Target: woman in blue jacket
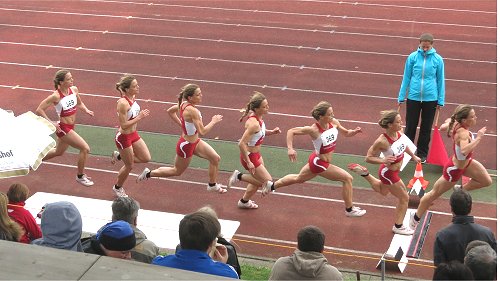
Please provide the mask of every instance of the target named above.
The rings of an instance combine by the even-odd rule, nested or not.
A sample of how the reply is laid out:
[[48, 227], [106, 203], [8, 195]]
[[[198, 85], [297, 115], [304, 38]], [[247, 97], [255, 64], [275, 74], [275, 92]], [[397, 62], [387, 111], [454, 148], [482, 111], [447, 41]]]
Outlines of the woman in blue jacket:
[[398, 98], [399, 105], [404, 102], [406, 97], [406, 122], [405, 135], [413, 141], [415, 140], [416, 130], [421, 116], [420, 130], [418, 139], [416, 156], [421, 157], [423, 164], [427, 157], [433, 121], [437, 106], [442, 107], [445, 101], [445, 86], [444, 63], [443, 59], [436, 51], [433, 47], [433, 37], [430, 33], [425, 33], [420, 36], [420, 43], [418, 49], [409, 55], [406, 61], [403, 78]]

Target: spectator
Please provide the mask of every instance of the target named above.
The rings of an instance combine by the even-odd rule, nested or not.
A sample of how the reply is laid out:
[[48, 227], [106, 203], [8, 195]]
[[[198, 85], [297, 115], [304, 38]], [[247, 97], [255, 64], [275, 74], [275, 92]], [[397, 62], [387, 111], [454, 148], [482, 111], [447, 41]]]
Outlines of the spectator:
[[422, 163], [425, 163], [428, 154], [432, 125], [437, 106], [442, 107], [445, 102], [445, 74], [443, 58], [439, 55], [433, 47], [433, 37], [430, 33], [425, 33], [420, 36], [420, 43], [418, 49], [410, 54], [406, 60], [403, 77], [398, 98], [398, 103], [403, 104], [406, 98], [406, 126], [404, 134], [411, 140], [415, 141], [416, 131], [420, 118], [421, 118], [419, 135], [417, 145], [417, 150], [416, 155], [422, 159]]
[[82, 235], [82, 219], [80, 213], [73, 203], [64, 201], [57, 202], [46, 204], [41, 215], [41, 223], [42, 237], [31, 242], [32, 244], [59, 249], [63, 249], [80, 252], [83, 252], [80, 240]]
[[297, 235], [297, 249], [291, 256], [279, 258], [273, 266], [271, 272], [269, 280], [343, 280], [342, 274], [333, 266], [329, 264], [325, 256], [322, 254], [324, 247], [325, 236], [321, 229], [315, 226], [306, 226], [299, 231]]
[[9, 201], [8, 208], [8, 213], [11, 219], [18, 223], [25, 231], [19, 242], [28, 244], [34, 240], [42, 237], [42, 232], [35, 219], [31, 213], [24, 208], [26, 199], [29, 197], [30, 193], [29, 188], [24, 184], [20, 183], [16, 183], [11, 185], [7, 193], [7, 196]]
[[453, 261], [439, 264], [435, 269], [433, 277], [433, 280], [474, 280], [473, 275], [471, 270], [467, 266], [455, 260]]
[[118, 221], [110, 222], [101, 228], [98, 233], [83, 243], [83, 248], [85, 253], [97, 254], [97, 255], [113, 257], [123, 259], [131, 259], [131, 250], [136, 246], [136, 239], [132, 228], [129, 223], [120, 220]]
[[492, 248], [496, 250], [496, 240], [492, 231], [488, 228], [474, 223], [474, 217], [469, 215], [472, 207], [472, 199], [469, 193], [463, 189], [458, 189], [450, 196], [450, 204], [453, 215], [452, 223], [439, 231], [436, 235], [436, 239], [434, 245], [434, 264], [437, 265], [441, 263], [456, 260], [462, 263], [464, 262], [465, 251], [468, 244], [474, 240], [481, 240], [487, 242]]
[[7, 210], [7, 206], [8, 198], [4, 193], [0, 192], [0, 240], [14, 241], [18, 242], [24, 234], [22, 227], [8, 216]]
[[147, 239], [146, 235], [139, 229], [137, 227], [137, 220], [138, 214], [140, 207], [139, 202], [129, 197], [118, 197], [113, 201], [112, 206], [112, 221], [116, 221], [120, 220], [128, 222], [132, 228], [135, 234], [136, 241], [136, 245], [131, 251], [132, 259], [138, 261], [150, 264], [153, 259], [154, 258], [159, 255], [160, 250], [155, 244], [155, 243]]
[[[236, 249], [232, 243], [228, 241], [223, 237], [220, 232], [217, 238], [217, 243], [225, 246], [227, 253], [228, 257], [226, 263], [234, 268], [240, 278], [241, 278], [241, 266], [240, 266], [237, 254]], [[217, 214], [212, 207], [207, 205], [197, 210], [196, 212], [205, 212], [212, 216], [218, 220]], [[219, 254], [217, 249], [209, 256], [213, 259]], [[181, 248], [179, 243], [176, 248], [177, 253]]]
[[474, 276], [474, 280], [496, 280], [497, 270], [497, 259], [495, 250], [489, 245], [484, 242], [481, 244], [475, 243], [475, 246], [470, 244], [483, 241], [471, 241], [467, 247], [468, 251], [466, 253], [464, 260], [465, 265], [470, 268]]
[[[238, 278], [238, 275], [234, 268], [226, 264], [228, 257], [226, 246], [216, 244], [217, 237], [221, 231], [220, 223], [213, 215], [208, 212], [202, 211], [186, 215], [181, 221], [179, 225], [179, 237], [181, 245], [181, 249], [174, 255], [164, 256], [160, 256], [154, 259], [152, 263], [157, 265], [175, 268], [197, 272], [233, 278]], [[213, 260], [210, 256], [215, 254]]]

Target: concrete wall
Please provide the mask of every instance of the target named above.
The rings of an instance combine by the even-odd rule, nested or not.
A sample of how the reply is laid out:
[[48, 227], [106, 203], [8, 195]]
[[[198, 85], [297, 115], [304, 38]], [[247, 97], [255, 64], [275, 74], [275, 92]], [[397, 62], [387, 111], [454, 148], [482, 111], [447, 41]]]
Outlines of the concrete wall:
[[96, 255], [24, 244], [0, 240], [0, 279], [5, 280], [161, 280], [212, 280], [231, 279], [222, 277], [163, 267], [125, 260]]

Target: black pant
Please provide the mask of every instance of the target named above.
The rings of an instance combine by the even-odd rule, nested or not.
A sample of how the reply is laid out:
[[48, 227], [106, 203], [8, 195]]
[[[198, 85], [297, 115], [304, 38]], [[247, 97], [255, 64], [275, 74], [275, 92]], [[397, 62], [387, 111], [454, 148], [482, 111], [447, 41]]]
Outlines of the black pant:
[[421, 118], [420, 128], [417, 146], [417, 150], [416, 155], [420, 157], [427, 157], [429, 149], [429, 145], [434, 117], [437, 105], [437, 101], [425, 101], [423, 102], [407, 99], [406, 106], [406, 123], [405, 134], [408, 138], [414, 142], [417, 128], [419, 122], [420, 116]]

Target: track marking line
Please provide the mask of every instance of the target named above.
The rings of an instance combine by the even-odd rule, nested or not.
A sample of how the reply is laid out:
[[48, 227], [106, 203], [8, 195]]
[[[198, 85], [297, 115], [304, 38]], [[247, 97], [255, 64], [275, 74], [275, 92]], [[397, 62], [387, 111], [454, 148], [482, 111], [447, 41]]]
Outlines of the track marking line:
[[[310, 196], [293, 194], [286, 193], [280, 192], [274, 192], [271, 196], [283, 196], [304, 199], [332, 202], [345, 204], [343, 200], [328, 198]], [[154, 180], [159, 180], [191, 184], [203, 186], [205, 188], [207, 183], [201, 182], [169, 178], [154, 178]], [[353, 202], [353, 204], [363, 206], [367, 206], [388, 209], [395, 209], [395, 206], [390, 206], [377, 204], [358, 202]], [[86, 166], [85, 169], [88, 170], [106, 173], [118, 174], [118, 171], [90, 167]], [[77, 166], [75, 165], [64, 164], [51, 162], [42, 162], [45, 164], [62, 167], [69, 168], [77, 168]], [[477, 219], [495, 221], [497, 221], [497, 218], [483, 217], [473, 216]], [[442, 212], [436, 212], [432, 211], [433, 213], [441, 215], [450, 216], [454, 216], [450, 213]], [[246, 188], [232, 186], [231, 189], [246, 191]], [[129, 175], [137, 177], [139, 175], [134, 173], [130, 173]], [[226, 184], [222, 186], [227, 187]], [[261, 192], [260, 190], [257, 192]]]

